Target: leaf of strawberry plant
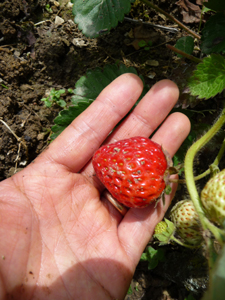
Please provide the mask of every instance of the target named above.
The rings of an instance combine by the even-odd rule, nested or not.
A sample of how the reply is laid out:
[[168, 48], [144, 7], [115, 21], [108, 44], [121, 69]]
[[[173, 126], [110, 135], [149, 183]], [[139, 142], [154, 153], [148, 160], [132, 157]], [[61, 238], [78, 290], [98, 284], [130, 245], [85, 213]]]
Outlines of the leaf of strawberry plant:
[[117, 26], [118, 22], [123, 20], [125, 14], [129, 13], [131, 6], [131, 2], [135, 2], [132, 0], [85, 0], [87, 1], [81, 0], [73, 0], [70, 2], [74, 3], [72, 11], [75, 16], [74, 22], [78, 24], [79, 29], [82, 31], [85, 36], [93, 38], [110, 31], [110, 29]]
[[208, 2], [203, 2], [203, 6], [204, 5], [208, 8], [215, 11], [220, 11], [225, 10], [225, 4], [224, 0], [208, 0]]
[[62, 110], [59, 114], [54, 120], [55, 125], [53, 125], [53, 127], [51, 129], [53, 133], [51, 136], [51, 139], [55, 139], [73, 120], [89, 106], [93, 101], [89, 100], [91, 101], [86, 100], [88, 101], [78, 103], [74, 106], [71, 106], [67, 109]]
[[147, 247], [146, 251], [143, 253], [140, 260], [143, 261], [147, 261], [148, 263], [148, 268], [149, 270], [153, 269], [157, 266], [159, 262], [161, 262], [165, 261], [165, 250], [163, 249], [157, 249], [157, 250], [152, 247]]
[[201, 43], [201, 49], [203, 53], [208, 54], [215, 53], [219, 53], [225, 51], [225, 15], [222, 13], [218, 13], [214, 15], [210, 17], [210, 18], [206, 23], [202, 32]]
[[[193, 37], [189, 36], [184, 36], [186, 37], [180, 37], [182, 38], [178, 39], [175, 45], [176, 48], [188, 54], [192, 54], [194, 47], [194, 41]], [[181, 54], [177, 54], [178, 57], [184, 57]]]
[[[75, 95], [72, 98], [73, 101], [76, 101], [77, 99], [81, 100], [90, 99], [94, 100], [105, 87], [111, 82], [119, 76], [125, 73], [133, 73], [137, 75], [138, 75], [136, 69], [132, 67], [126, 67], [126, 66], [122, 64], [118, 66], [119, 65], [113, 64], [115, 65], [106, 65], [103, 69], [99, 68], [94, 69], [92, 70], [88, 70], [86, 74], [78, 80], [75, 86], [75, 90], [73, 91]], [[144, 85], [144, 89], [142, 93], [141, 98], [147, 92], [148, 88], [145, 84]], [[144, 83], [144, 79], [141, 75], [140, 77]]]
[[213, 97], [217, 94], [222, 92], [225, 87], [225, 58], [220, 55], [216, 54], [212, 54], [211, 56], [204, 58], [202, 62], [197, 65], [197, 69], [194, 72], [193, 76], [189, 79], [188, 86], [192, 95], [207, 99]]
[[[52, 133], [51, 138], [54, 139], [82, 112], [93, 102], [104, 88], [115, 79], [119, 76], [125, 73], [133, 73], [138, 75], [136, 69], [132, 67], [127, 67], [121, 64], [122, 65], [106, 65], [103, 69], [97, 68], [92, 70], [88, 70], [86, 74], [79, 79], [75, 85], [75, 89], [73, 91], [74, 95], [72, 96], [71, 101], [74, 106], [69, 107], [68, 109], [61, 111], [54, 121], [55, 124], [52, 128]], [[142, 93], [135, 105], [136, 105], [149, 89], [147, 85], [145, 85], [144, 80], [142, 76], [140, 76], [143, 82], [144, 88]]]

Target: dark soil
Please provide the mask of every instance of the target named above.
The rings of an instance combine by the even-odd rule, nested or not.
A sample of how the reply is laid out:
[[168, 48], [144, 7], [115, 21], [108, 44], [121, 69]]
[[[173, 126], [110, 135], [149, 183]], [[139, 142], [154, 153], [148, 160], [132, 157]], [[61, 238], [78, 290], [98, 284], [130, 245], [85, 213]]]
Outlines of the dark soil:
[[[150, 86], [161, 79], [170, 78], [173, 69], [177, 63], [176, 55], [165, 47], [166, 42], [174, 45], [177, 39], [185, 33], [181, 32], [173, 33], [157, 29], [147, 29], [154, 43], [150, 51], [143, 49], [136, 50], [131, 44], [130, 32], [137, 24], [126, 21], [122, 22], [108, 34], [96, 39], [88, 39], [80, 32], [74, 23], [71, 8], [67, 8], [67, 1], [61, 1], [59, 7], [56, 1], [36, 0], [2, 0], [0, 4], [0, 117], [4, 124], [1, 121], [0, 142], [0, 180], [9, 177], [26, 166], [47, 147], [50, 140], [51, 129], [54, 120], [61, 108], [56, 105], [50, 108], [45, 107], [41, 100], [51, 88], [60, 89], [74, 88], [75, 83], [89, 69], [119, 62], [136, 68], [139, 74], [143, 75]], [[126, 300], [149, 299], [153, 300], [174, 299], [182, 300], [192, 292], [196, 300], [200, 298], [207, 285], [206, 261], [197, 251], [185, 250], [177, 246], [165, 246], [166, 256], [166, 261], [161, 263], [153, 270], [148, 270], [148, 264], [142, 261], [138, 266], [132, 282], [132, 293], [126, 296]], [[182, 21], [182, 16], [175, 1], [161, 1], [153, 1]], [[152, 23], [177, 28], [174, 24], [153, 11], [148, 10]], [[132, 10], [128, 17], [132, 18], [137, 17], [145, 19], [145, 8], [141, 3], [137, 8]], [[64, 19], [64, 23], [60, 25], [55, 24], [56, 15]], [[50, 4], [52, 11], [50, 14], [46, 9], [46, 4]], [[68, 99], [69, 95], [65, 93], [64, 100]]]
[[[123, 63], [127, 66], [134, 66], [140, 74], [145, 75], [150, 85], [161, 79], [168, 77], [168, 69], [172, 62], [172, 53], [165, 48], [165, 41], [176, 41], [177, 34], [170, 33], [151, 29], [150, 32], [159, 45], [164, 42], [163, 46], [152, 49], [150, 55], [148, 51], [142, 50], [135, 50], [132, 46], [124, 44], [129, 42], [129, 37], [125, 36], [137, 25], [125, 21], [109, 34], [97, 39], [89, 39], [82, 35], [73, 21], [71, 9], [66, 6], [67, 2], [65, 0], [59, 8], [49, 1], [16, 0], [12, 2], [11, 0], [0, 2], [0, 116], [18, 137], [17, 139], [5, 126], [1, 126], [0, 160], [2, 163], [0, 171], [0, 180], [9, 177], [16, 171], [30, 163], [47, 145], [49, 141], [50, 130], [54, 120], [61, 108], [56, 106], [47, 109], [41, 100], [50, 89], [73, 88], [77, 80], [89, 69], [119, 62]], [[147, 60], [154, 60], [158, 61], [159, 66], [147, 66], [143, 64]], [[55, 25], [56, 14], [66, 21], [61, 25]], [[163, 22], [154, 14], [153, 21], [158, 24]], [[48, 13], [45, 8], [47, 3], [51, 5], [52, 13]], [[23, 146], [18, 149], [20, 143], [18, 138], [22, 139], [26, 145], [27, 149]], [[149, 79], [152, 75], [153, 79]]]

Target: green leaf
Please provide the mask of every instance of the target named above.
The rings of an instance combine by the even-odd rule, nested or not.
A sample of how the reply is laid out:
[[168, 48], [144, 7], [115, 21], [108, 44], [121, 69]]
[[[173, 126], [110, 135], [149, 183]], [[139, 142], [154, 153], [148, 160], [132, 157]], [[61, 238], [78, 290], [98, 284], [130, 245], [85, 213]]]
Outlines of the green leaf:
[[10, 88], [5, 85], [1, 83], [1, 86], [4, 88], [8, 89]]
[[142, 40], [138, 42], [138, 46], [141, 47], [145, 47], [147, 45], [146, 41]]
[[88, 102], [87, 100], [86, 102], [82, 102], [76, 105], [77, 106], [72, 106], [67, 109], [61, 111], [58, 116], [54, 119], [54, 123], [57, 125], [54, 125], [51, 129], [53, 133], [51, 136], [51, 139], [55, 139], [73, 120], [81, 113], [90, 105], [92, 101]]
[[72, 94], [73, 93], [73, 89], [70, 88], [66, 91], [68, 91], [68, 93]]
[[188, 86], [192, 95], [207, 99], [213, 97], [217, 94], [222, 92], [225, 87], [225, 59], [220, 55], [216, 54], [212, 54], [211, 56], [204, 58], [202, 62], [197, 65], [197, 69], [195, 70], [193, 75], [188, 82]]
[[203, 53], [208, 54], [215, 53], [219, 53], [223, 51], [225, 51], [225, 15], [222, 13], [218, 13], [210, 17], [210, 19], [206, 23], [202, 32], [201, 43], [201, 49]]
[[[107, 65], [102, 69], [98, 68], [91, 70], [87, 71], [86, 75], [80, 78], [75, 85], [74, 94], [71, 99], [72, 104], [74, 105], [65, 110], [61, 111], [54, 121], [55, 124], [52, 128], [53, 133], [51, 137], [53, 140], [82, 112], [96, 99], [102, 90], [115, 79], [119, 76], [125, 73], [133, 73], [138, 75], [136, 70], [132, 67], [127, 67], [121, 64], [122, 65]], [[144, 88], [142, 93], [140, 97], [137, 102], [137, 104], [144, 95], [145, 95], [149, 88], [145, 85], [144, 80], [142, 76], [140, 76], [143, 82]]]
[[183, 300], [196, 300], [196, 298], [191, 294], [189, 294], [188, 297], [187, 297]]
[[64, 100], [60, 99], [56, 101], [59, 106], [61, 107], [65, 107], [66, 106], [66, 102]]
[[207, 13], [207, 12], [211, 11], [211, 9], [206, 7], [207, 6], [203, 6], [202, 10], [202, 14]]
[[133, 293], [131, 285], [130, 284], [128, 291], [127, 290], [127, 295], [131, 295]]
[[208, 2], [203, 2], [203, 5], [207, 6], [206, 7], [215, 11], [220, 11], [225, 10], [225, 4], [224, 0], [208, 0]]
[[[106, 86], [119, 76], [125, 73], [133, 73], [137, 75], [138, 75], [136, 69], [132, 67], [126, 67], [126, 66], [122, 64], [118, 66], [119, 65], [113, 64], [115, 65], [107, 65], [103, 68], [105, 69], [98, 68], [91, 70], [87, 71], [87, 73], [79, 79], [75, 86], [73, 101], [81, 100], [86, 101], [86, 99], [90, 99], [94, 100]], [[143, 92], [146, 93], [148, 89], [145, 85], [145, 88]], [[140, 77], [144, 84], [144, 80], [142, 76], [141, 75]]]
[[[186, 36], [184, 37], [180, 37], [182, 38], [178, 39], [175, 45], [176, 48], [188, 54], [192, 54], [194, 47], [194, 39], [190, 36]], [[182, 55], [178, 54], [176, 55], [179, 57], [183, 57]]]
[[49, 98], [42, 98], [41, 101], [43, 101], [46, 107], [51, 107], [52, 105], [52, 101], [49, 100]]
[[79, 29], [82, 30], [84, 35], [91, 38], [96, 37], [107, 32], [112, 28], [116, 27], [119, 21], [123, 20], [125, 14], [127, 14], [130, 10], [132, 1], [128, 0], [73, 0], [72, 2], [74, 3], [72, 12], [75, 16], [74, 22], [78, 24]]
[[148, 269], [153, 269], [157, 266], [160, 261], [164, 261], [165, 259], [165, 253], [164, 249], [159, 249], [155, 250], [155, 249], [151, 247], [147, 247], [146, 252], [142, 254], [141, 259], [141, 261], [148, 261]]

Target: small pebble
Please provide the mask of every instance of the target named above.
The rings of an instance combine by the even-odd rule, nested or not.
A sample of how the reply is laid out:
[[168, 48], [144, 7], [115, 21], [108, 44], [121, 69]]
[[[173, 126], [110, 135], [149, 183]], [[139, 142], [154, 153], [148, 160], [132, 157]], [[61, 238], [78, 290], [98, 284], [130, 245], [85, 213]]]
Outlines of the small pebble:
[[55, 19], [55, 23], [56, 25], [60, 25], [64, 23], [65, 22], [64, 19], [58, 16], [56, 16]]

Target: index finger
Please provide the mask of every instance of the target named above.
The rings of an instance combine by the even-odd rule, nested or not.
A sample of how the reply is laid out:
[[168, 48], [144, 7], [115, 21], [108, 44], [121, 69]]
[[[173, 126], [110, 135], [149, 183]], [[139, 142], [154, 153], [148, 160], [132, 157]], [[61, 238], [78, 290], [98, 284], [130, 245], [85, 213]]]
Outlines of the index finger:
[[39, 156], [38, 160], [49, 160], [64, 166], [72, 172], [78, 172], [90, 159], [96, 149], [98, 149], [107, 136], [120, 120], [128, 113], [139, 97], [143, 88], [143, 84], [140, 78], [134, 74], [126, 73], [117, 78], [103, 90], [94, 102], [68, 126], [55, 141], [51, 143], [48, 149]]

